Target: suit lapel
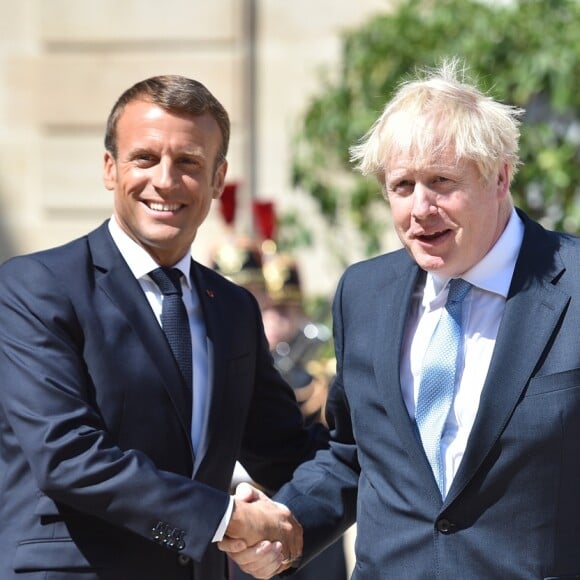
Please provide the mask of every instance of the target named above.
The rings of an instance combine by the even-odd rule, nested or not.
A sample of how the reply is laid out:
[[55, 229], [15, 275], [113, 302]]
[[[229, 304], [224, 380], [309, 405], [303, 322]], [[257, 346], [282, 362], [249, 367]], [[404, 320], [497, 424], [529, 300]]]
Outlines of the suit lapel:
[[222, 344], [222, 334], [220, 330], [224, 326], [219, 317], [220, 308], [218, 307], [225, 297], [220, 295], [215, 290], [199, 265], [192, 260], [191, 272], [192, 280], [196, 287], [198, 294], [204, 318], [207, 338], [206, 343], [208, 359], [207, 403], [205, 407], [200, 440], [195, 459], [194, 474], [199, 468], [208, 450], [212, 433], [216, 430], [212, 428], [221, 407], [225, 392], [225, 368], [223, 364], [216, 364], [216, 353], [224, 353], [224, 348]]
[[374, 363], [375, 380], [382, 395], [387, 413], [402, 443], [414, 465], [424, 465], [426, 481], [433, 481], [433, 491], [439, 493], [421, 444], [418, 438], [413, 421], [410, 417], [403, 398], [400, 380], [400, 371], [401, 349], [403, 344], [407, 322], [414, 292], [422, 272], [403, 249], [399, 255], [399, 262], [385, 274], [389, 277], [380, 288], [375, 305], [377, 316], [377, 334], [375, 342]]
[[98, 286], [116, 306], [128, 325], [132, 327], [136, 339], [142, 343], [144, 350], [143, 358], [137, 363], [152, 366], [152, 372], [157, 372], [175, 407], [177, 414], [189, 441], [190, 437], [191, 410], [186, 398], [181, 375], [162, 330], [157, 321], [138, 282], [134, 277], [111, 238], [106, 223], [89, 235], [89, 243], [96, 272], [95, 279]]
[[557, 282], [564, 269], [557, 252], [557, 242], [539, 226], [522, 216], [526, 227], [522, 247], [516, 266], [488, 373], [482, 392], [479, 408], [463, 460], [446, 500], [446, 504], [452, 502], [475, 474], [508, 422], [545, 349], [554, 333], [570, 297], [558, 289]]

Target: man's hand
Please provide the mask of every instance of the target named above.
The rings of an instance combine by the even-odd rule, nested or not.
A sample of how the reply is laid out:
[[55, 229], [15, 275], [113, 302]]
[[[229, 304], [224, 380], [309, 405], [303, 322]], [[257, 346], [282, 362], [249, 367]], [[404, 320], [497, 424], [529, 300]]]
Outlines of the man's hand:
[[235, 548], [239, 548], [244, 543], [237, 540], [231, 540], [225, 539], [218, 543], [218, 547], [223, 551], [227, 552], [231, 559], [235, 561], [239, 568], [254, 578], [263, 579], [269, 579], [285, 570], [291, 566], [290, 562], [285, 561], [282, 549], [282, 544], [278, 542], [263, 541], [251, 547], [236, 551]]
[[272, 501], [265, 494], [246, 483], [242, 483], [237, 487], [234, 499], [234, 508], [230, 522], [226, 531], [226, 538], [217, 544], [221, 550], [229, 553], [230, 557], [246, 572], [258, 578], [268, 578], [290, 567], [301, 558], [303, 541], [302, 528], [286, 506]]

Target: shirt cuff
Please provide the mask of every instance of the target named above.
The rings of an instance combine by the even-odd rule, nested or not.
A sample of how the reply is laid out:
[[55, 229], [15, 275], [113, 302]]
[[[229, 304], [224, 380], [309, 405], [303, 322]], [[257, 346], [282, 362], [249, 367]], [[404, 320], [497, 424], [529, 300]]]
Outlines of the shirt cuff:
[[212, 540], [213, 543], [221, 541], [224, 537], [232, 515], [234, 506], [234, 497], [230, 495], [228, 506], [224, 515], [216, 531]]

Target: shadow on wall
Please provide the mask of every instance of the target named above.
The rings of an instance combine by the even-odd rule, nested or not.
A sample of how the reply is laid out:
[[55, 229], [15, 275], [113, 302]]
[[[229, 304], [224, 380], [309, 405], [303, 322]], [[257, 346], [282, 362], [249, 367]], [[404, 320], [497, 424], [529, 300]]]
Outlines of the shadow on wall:
[[[0, 202], [0, 264], [7, 260], [9, 258], [15, 255], [16, 251], [15, 245], [10, 233], [9, 228], [6, 222], [2, 204]], [[3, 195], [0, 195], [0, 199], [2, 199]]]

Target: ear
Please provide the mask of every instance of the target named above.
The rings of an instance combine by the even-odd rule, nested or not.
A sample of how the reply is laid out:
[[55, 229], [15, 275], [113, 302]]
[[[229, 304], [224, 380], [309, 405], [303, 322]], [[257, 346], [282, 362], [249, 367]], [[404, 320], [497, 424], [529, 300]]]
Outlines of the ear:
[[509, 196], [510, 182], [510, 169], [508, 163], [504, 163], [500, 168], [497, 177], [497, 181], [496, 185], [498, 198], [503, 199]]
[[213, 199], [219, 199], [223, 193], [225, 186], [225, 180], [227, 172], [228, 166], [227, 160], [223, 160], [218, 167], [215, 172], [213, 183], [213, 193], [212, 195]]
[[104, 157], [103, 174], [103, 181], [106, 188], [111, 191], [115, 189], [117, 178], [117, 170], [116, 161], [112, 155], [109, 151], [105, 151]]

